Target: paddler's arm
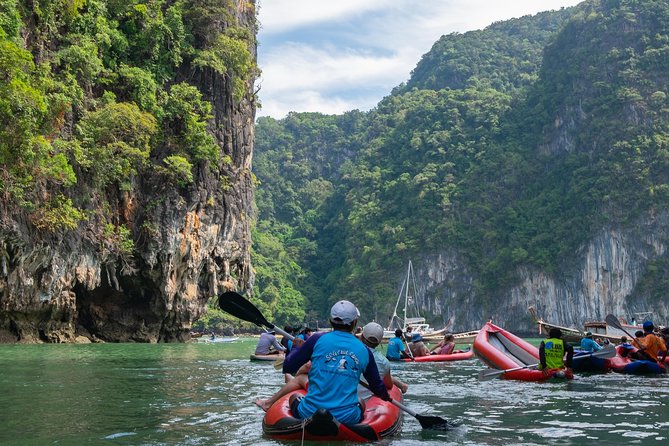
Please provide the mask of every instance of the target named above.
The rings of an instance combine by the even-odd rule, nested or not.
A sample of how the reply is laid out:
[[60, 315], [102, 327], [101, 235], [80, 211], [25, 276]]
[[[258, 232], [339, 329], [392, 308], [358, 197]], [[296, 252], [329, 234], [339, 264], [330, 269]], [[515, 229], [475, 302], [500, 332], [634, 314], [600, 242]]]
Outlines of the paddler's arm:
[[545, 347], [545, 345], [544, 341], [541, 341], [539, 348], [540, 366], [541, 369], [545, 369], [546, 367]]
[[367, 367], [364, 371], [363, 374], [369, 386], [369, 389], [377, 396], [386, 401], [390, 401], [391, 398], [386, 387], [384, 383], [381, 379], [379, 375], [378, 368], [374, 359], [372, 351], [368, 349], [369, 357], [369, 362]]
[[313, 347], [317, 341], [325, 332], [312, 335], [302, 346], [293, 348], [284, 361], [283, 366], [283, 373], [295, 374], [301, 366], [311, 360], [311, 355], [313, 351]]
[[573, 360], [574, 350], [573, 346], [565, 342], [566, 355], [566, 359], [565, 364], [567, 368], [571, 369], [572, 367]]

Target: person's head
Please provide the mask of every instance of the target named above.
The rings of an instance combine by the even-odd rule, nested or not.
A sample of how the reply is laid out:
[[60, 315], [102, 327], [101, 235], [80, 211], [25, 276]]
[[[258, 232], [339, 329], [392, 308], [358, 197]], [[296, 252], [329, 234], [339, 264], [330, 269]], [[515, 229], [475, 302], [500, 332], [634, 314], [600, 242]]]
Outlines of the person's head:
[[421, 342], [423, 340], [422, 337], [419, 333], [414, 333], [411, 338], [413, 343]]
[[356, 306], [348, 300], [340, 300], [333, 305], [331, 310], [330, 322], [334, 330], [338, 330], [352, 332], [356, 325], [360, 314]]
[[654, 326], [652, 321], [645, 321], [643, 324], [643, 329], [645, 333], [653, 332], [655, 327]]
[[635, 337], [638, 338], [644, 337], [644, 332], [640, 330], [639, 330], [635, 332]]
[[395, 330], [395, 336], [399, 338], [401, 338], [403, 334], [403, 331], [399, 328]]
[[454, 335], [450, 333], [446, 333], [448, 334], [445, 334], [444, 339], [446, 342], [450, 342], [454, 340]]
[[561, 330], [558, 328], [551, 328], [549, 331], [549, 338], [561, 338], [562, 334]]
[[585, 337], [590, 338], [594, 337], [593, 336], [592, 332], [588, 331], [585, 333]]
[[277, 333], [276, 332], [275, 330], [270, 330], [268, 331], [267, 332], [267, 333], [273, 336]]
[[285, 325], [284, 327], [284, 331], [288, 333], [293, 333], [293, 327], [289, 325]]
[[362, 334], [362, 338], [364, 343], [372, 348], [376, 347], [382, 342], [384, 331], [382, 326], [375, 322], [370, 322], [363, 327]]
[[622, 344], [623, 343], [624, 344], [625, 342], [626, 344], [628, 340], [626, 336], [622, 336], [620, 340]]

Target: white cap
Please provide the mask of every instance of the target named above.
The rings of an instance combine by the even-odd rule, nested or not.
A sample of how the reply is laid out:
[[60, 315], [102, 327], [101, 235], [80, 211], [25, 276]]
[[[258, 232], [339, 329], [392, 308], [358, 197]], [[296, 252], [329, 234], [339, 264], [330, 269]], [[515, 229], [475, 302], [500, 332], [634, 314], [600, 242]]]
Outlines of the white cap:
[[359, 318], [360, 314], [358, 310], [354, 304], [346, 300], [341, 300], [334, 304], [331, 310], [331, 322], [338, 323], [348, 325], [355, 321]]
[[363, 327], [362, 336], [368, 341], [373, 344], [379, 344], [383, 338], [384, 330], [382, 326], [375, 322], [370, 322]]

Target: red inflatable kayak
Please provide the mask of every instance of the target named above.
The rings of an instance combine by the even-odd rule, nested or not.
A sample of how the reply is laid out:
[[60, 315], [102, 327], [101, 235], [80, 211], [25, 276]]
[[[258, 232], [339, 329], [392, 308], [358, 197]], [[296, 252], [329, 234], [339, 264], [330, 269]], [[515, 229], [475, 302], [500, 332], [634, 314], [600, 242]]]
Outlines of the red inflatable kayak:
[[[482, 327], [473, 343], [473, 350], [475, 355], [490, 368], [501, 370], [514, 369], [539, 364], [539, 349], [521, 338], [489, 322]], [[542, 381], [556, 377], [571, 379], [573, 377], [570, 373], [565, 376], [561, 369], [542, 371], [529, 367], [524, 369], [510, 371], [500, 375], [504, 379], [531, 381]]]
[[[376, 441], [394, 434], [399, 431], [402, 421], [402, 412], [397, 406], [373, 396], [366, 402], [366, 409], [362, 422], [352, 425], [348, 425], [338, 422], [326, 409], [321, 409], [311, 417], [305, 420], [293, 417], [289, 407], [289, 400], [291, 393], [278, 400], [266, 413], [262, 424], [264, 433], [274, 439], [289, 440], [313, 440], [334, 441], [339, 440], [361, 442]], [[389, 393], [394, 400], [401, 402], [403, 393], [395, 386]], [[306, 390], [299, 390], [293, 393], [305, 394]]]
[[407, 358], [402, 359], [402, 361], [407, 362], [431, 362], [454, 361], [470, 359], [474, 356], [474, 352], [470, 350], [463, 352], [458, 352], [446, 355], [433, 355], [417, 357], [413, 359]]

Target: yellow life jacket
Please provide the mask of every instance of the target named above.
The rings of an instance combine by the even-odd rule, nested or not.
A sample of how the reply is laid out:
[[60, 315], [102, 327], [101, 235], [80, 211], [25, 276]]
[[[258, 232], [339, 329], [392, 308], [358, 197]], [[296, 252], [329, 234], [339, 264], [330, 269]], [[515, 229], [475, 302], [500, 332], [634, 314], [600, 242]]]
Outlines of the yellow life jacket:
[[564, 363], [563, 359], [565, 351], [565, 348], [563, 340], [558, 338], [549, 338], [544, 341], [544, 349], [546, 361], [546, 368], [549, 369], [561, 368], [564, 367]]

